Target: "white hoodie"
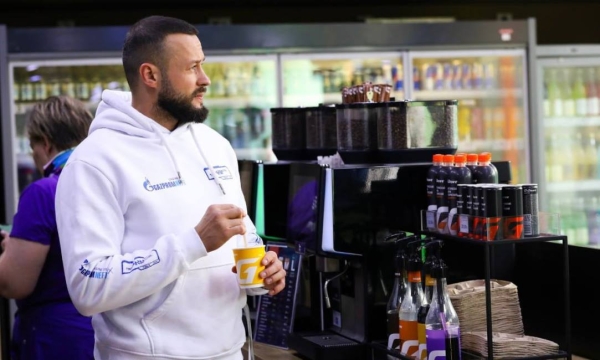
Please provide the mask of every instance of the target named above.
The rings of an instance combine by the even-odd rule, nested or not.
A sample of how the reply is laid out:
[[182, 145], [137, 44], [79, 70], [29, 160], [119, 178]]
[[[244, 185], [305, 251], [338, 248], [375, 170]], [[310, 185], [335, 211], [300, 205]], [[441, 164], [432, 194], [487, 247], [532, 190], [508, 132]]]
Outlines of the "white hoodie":
[[[98, 360], [159, 358], [166, 359], [241, 359], [240, 349], [245, 341], [245, 332], [241, 317], [246, 298], [231, 270], [233, 265], [232, 247], [236, 246], [238, 236], [231, 239], [218, 250], [208, 253], [194, 229], [210, 204], [231, 203], [246, 209], [240, 183], [235, 153], [227, 140], [204, 124], [184, 125], [171, 132], [131, 107], [131, 93], [104, 91], [88, 137], [74, 151], [61, 175], [56, 196], [56, 213], [67, 286], [76, 308], [84, 315], [91, 315], [96, 337], [95, 356]], [[256, 232], [254, 225], [247, 219], [246, 224], [249, 234]], [[220, 180], [214, 181], [214, 172]]]

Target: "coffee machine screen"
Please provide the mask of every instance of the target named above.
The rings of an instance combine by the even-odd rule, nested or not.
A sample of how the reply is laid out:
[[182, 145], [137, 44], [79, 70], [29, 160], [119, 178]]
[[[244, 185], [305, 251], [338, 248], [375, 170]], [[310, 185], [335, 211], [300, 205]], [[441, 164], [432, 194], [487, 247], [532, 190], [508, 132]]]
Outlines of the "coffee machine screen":
[[290, 180], [288, 198], [288, 206], [287, 241], [295, 244], [298, 251], [302, 253], [314, 253], [316, 245], [317, 227], [321, 170], [321, 167], [314, 164], [295, 163], [290, 166]]

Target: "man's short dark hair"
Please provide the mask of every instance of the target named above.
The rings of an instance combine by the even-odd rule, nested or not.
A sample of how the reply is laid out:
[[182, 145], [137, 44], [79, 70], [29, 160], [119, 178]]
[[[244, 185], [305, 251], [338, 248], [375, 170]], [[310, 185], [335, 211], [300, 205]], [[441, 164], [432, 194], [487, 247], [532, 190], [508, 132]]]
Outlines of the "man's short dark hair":
[[160, 16], [149, 16], [135, 23], [128, 32], [124, 44], [122, 58], [126, 78], [131, 89], [136, 88], [139, 77], [139, 68], [142, 64], [147, 62], [155, 65], [164, 70], [166, 64], [164, 55], [165, 51], [164, 39], [169, 35], [174, 34], [198, 35], [197, 29], [192, 25], [186, 21], [170, 17]]

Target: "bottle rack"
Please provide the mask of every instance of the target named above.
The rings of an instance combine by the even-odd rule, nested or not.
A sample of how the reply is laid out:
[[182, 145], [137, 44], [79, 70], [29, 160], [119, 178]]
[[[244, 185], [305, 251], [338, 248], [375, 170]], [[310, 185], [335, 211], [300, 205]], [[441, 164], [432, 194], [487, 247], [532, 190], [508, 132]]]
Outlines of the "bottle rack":
[[[524, 360], [563, 359], [571, 360], [571, 341], [570, 293], [568, 240], [566, 236], [552, 234], [552, 231], [560, 232], [559, 214], [539, 213], [540, 232], [539, 236], [511, 239], [504, 238], [497, 240], [487, 240], [443, 234], [428, 229], [426, 220], [428, 211], [422, 211], [422, 229], [417, 235], [431, 236], [446, 242], [473, 244], [484, 248], [485, 295], [486, 320], [488, 356], [462, 350], [462, 359], [480, 359], [485, 358], [493, 360], [493, 339], [491, 286], [492, 254], [495, 247], [529, 243], [552, 242], [560, 242], [563, 250], [563, 267], [564, 307], [563, 311], [564, 317], [564, 347], [554, 354], [549, 354], [544, 356], [522, 357], [517, 359]], [[384, 342], [373, 342], [371, 346], [371, 360], [387, 360], [392, 359], [415, 360], [400, 354], [398, 350], [388, 349]]]

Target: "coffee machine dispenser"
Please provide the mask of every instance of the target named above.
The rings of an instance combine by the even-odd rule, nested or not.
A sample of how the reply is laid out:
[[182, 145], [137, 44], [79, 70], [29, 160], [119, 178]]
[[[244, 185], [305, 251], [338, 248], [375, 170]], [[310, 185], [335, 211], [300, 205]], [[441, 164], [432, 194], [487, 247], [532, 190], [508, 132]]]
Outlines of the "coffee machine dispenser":
[[[318, 308], [320, 330], [291, 334], [288, 341], [291, 348], [310, 359], [364, 359], [368, 350], [368, 342], [386, 338], [386, 326], [385, 309], [391, 288], [393, 272], [393, 248], [383, 241], [387, 236], [400, 230], [414, 232], [418, 231], [420, 209], [426, 206], [424, 183], [429, 164], [361, 165], [347, 165], [337, 168], [313, 164], [290, 164], [290, 191], [288, 220], [288, 241], [294, 241], [316, 260], [314, 270], [319, 274], [311, 287], [313, 292], [313, 305]], [[292, 186], [296, 182], [301, 182], [303, 186]]]

